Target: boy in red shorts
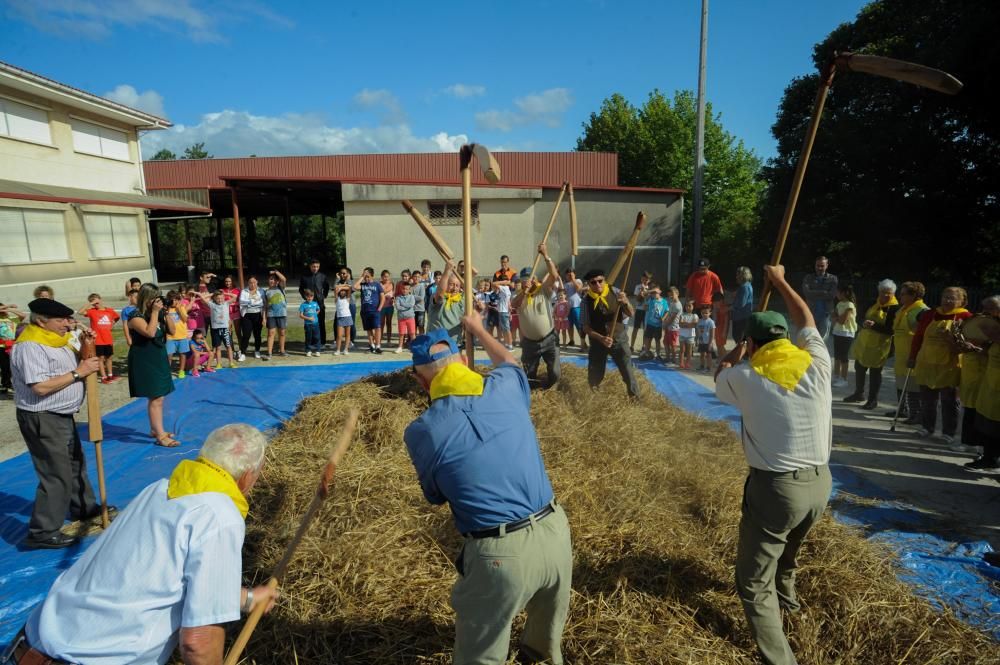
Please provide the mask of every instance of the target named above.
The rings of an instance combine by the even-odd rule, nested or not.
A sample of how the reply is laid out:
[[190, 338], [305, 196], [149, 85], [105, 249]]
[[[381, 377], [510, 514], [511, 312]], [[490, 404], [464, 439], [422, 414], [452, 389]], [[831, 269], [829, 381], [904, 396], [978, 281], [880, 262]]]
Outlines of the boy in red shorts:
[[96, 353], [100, 361], [99, 369], [101, 383], [110, 383], [118, 378], [113, 375], [113, 327], [120, 318], [119, 314], [112, 308], [106, 307], [102, 304], [101, 296], [95, 292], [88, 296], [88, 306], [77, 311], [89, 319], [90, 327], [95, 333]]

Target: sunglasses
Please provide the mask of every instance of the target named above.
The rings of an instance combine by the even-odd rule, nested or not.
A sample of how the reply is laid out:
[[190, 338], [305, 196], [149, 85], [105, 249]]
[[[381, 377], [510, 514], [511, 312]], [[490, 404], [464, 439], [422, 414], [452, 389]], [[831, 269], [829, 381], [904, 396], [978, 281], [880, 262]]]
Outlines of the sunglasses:
[[588, 281], [589, 284], [600, 284], [604, 282], [604, 278], [595, 278]]

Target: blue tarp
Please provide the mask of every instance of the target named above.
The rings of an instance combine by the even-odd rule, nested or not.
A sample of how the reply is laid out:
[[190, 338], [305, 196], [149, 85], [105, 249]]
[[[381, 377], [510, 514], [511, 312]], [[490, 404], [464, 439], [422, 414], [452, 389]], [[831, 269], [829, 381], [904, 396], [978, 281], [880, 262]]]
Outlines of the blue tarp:
[[[144, 400], [137, 400], [105, 416], [103, 449], [111, 503], [123, 507], [147, 484], [166, 475], [180, 459], [193, 458], [205, 436], [217, 426], [241, 421], [271, 431], [293, 416], [298, 403], [305, 397], [330, 390], [374, 373], [392, 371], [406, 365], [406, 361], [287, 367], [246, 367], [179, 381], [166, 403], [167, 429], [175, 433], [183, 445], [172, 450], [151, 445]], [[878, 488], [864, 483], [846, 467], [833, 467], [836, 485], [853, 493], [887, 499], [883, 505], [837, 515], [842, 520], [868, 526], [874, 533], [873, 539], [889, 544], [899, 553], [906, 571], [901, 577], [914, 584], [920, 593], [949, 606], [971, 623], [990, 631], [1000, 640], [1000, 599], [991, 590], [985, 575], [998, 579], [996, 571], [981, 560], [981, 554], [989, 549], [988, 543], [955, 543], [924, 533], [900, 530], [901, 523], [920, 527], [922, 516], [878, 494]], [[37, 481], [27, 454], [0, 463], [4, 485], [0, 495], [0, 642], [5, 645], [22, 625], [32, 607], [42, 600], [53, 580], [79, 556], [92, 539], [72, 548], [54, 551], [24, 551], [17, 546], [25, 535]], [[714, 394], [679, 372], [663, 368], [660, 364], [639, 362], [639, 366], [659, 392], [684, 409], [706, 418], [726, 421], [738, 432], [740, 425], [739, 412], [715, 399]], [[92, 446], [85, 442], [91, 478], [96, 483]], [[566, 358], [575, 365], [584, 362], [582, 358]], [[606, 380], [618, 380], [613, 369]], [[86, 425], [81, 425], [81, 435], [86, 439]]]

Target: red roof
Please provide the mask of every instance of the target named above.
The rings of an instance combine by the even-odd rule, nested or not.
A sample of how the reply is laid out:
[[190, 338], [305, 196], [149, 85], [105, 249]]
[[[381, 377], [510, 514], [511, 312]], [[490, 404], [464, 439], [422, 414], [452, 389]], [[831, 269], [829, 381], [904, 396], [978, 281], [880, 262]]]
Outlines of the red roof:
[[[225, 188], [225, 180], [257, 179], [294, 180], [338, 180], [350, 182], [390, 182], [459, 185], [460, 181], [457, 153], [432, 153], [428, 154], [378, 154], [156, 161], [143, 162], [147, 189]], [[502, 170], [502, 184], [509, 186], [542, 187], [560, 187], [565, 180], [571, 182], [575, 188], [618, 189], [617, 170], [617, 154], [585, 152], [501, 152], [494, 154]], [[473, 168], [472, 183], [479, 185], [487, 184], [480, 170]]]

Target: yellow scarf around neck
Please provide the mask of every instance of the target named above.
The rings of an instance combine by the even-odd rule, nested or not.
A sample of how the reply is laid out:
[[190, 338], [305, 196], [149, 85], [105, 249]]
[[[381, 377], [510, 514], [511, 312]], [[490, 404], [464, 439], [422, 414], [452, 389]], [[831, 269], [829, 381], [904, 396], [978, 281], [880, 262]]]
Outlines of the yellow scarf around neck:
[[759, 348], [750, 360], [751, 367], [762, 377], [769, 380], [790, 391], [796, 387], [812, 363], [812, 359], [808, 352], [798, 348], [787, 339], [783, 338], [771, 342]]
[[446, 293], [444, 296], [444, 308], [449, 309], [455, 304], [461, 302], [463, 297], [463, 292], [458, 292], [456, 293]]
[[208, 492], [216, 492], [224, 494], [230, 498], [245, 520], [248, 512], [248, 502], [234, 479], [226, 470], [207, 459], [200, 457], [194, 460], [182, 460], [174, 470], [170, 477], [167, 491], [168, 499], [174, 499], [190, 495]]
[[964, 307], [958, 307], [951, 310], [945, 311], [940, 306], [936, 308], [937, 312], [943, 316], [953, 316], [959, 314], [966, 313], [969, 311]]
[[526, 301], [529, 306], [532, 304], [534, 298], [542, 287], [542, 284], [539, 283], [533, 288], [525, 291]]
[[599, 306], [597, 305], [603, 304], [606, 309], [610, 309], [610, 306], [607, 300], [607, 297], [610, 291], [609, 285], [605, 282], [602, 290], [600, 294], [595, 294], [592, 290], [588, 289], [587, 294], [594, 302], [594, 310]]
[[63, 335], [50, 331], [41, 327], [36, 324], [27, 325], [14, 343], [27, 342], [34, 342], [52, 348], [61, 348], [67, 345], [71, 337], [70, 332]]
[[901, 315], [905, 317], [908, 313], [914, 309], [921, 308], [927, 308], [923, 300], [918, 298], [910, 305], [902, 309], [897, 316]]
[[887, 303], [883, 304], [878, 300], [866, 311], [866, 318], [873, 320], [880, 318], [880, 309], [887, 308], [899, 304], [894, 294]]
[[449, 396], [482, 396], [484, 389], [484, 377], [460, 362], [455, 362], [448, 365], [434, 377], [431, 382], [429, 391], [431, 400]]

